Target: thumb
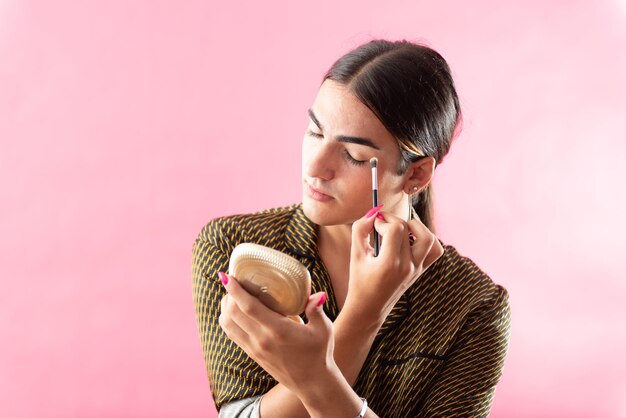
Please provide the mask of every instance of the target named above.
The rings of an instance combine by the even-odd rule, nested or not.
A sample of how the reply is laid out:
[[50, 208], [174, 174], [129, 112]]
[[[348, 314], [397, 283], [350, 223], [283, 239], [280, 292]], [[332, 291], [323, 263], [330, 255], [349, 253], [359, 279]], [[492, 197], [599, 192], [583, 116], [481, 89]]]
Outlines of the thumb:
[[325, 292], [319, 292], [310, 296], [307, 304], [305, 310], [306, 316], [310, 324], [314, 326], [317, 326], [323, 323], [326, 318], [323, 308], [323, 304], [325, 303], [327, 296]]

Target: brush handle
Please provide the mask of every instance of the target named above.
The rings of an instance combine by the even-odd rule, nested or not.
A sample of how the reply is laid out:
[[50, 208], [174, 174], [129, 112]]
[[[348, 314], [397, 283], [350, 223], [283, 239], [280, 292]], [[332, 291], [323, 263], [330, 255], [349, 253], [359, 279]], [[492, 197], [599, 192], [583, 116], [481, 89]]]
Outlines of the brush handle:
[[[377, 257], [379, 253], [380, 249], [380, 242], [379, 235], [375, 229], [374, 230], [374, 256]], [[372, 207], [374, 207], [378, 206], [378, 192], [377, 188], [376, 188], [372, 190]]]

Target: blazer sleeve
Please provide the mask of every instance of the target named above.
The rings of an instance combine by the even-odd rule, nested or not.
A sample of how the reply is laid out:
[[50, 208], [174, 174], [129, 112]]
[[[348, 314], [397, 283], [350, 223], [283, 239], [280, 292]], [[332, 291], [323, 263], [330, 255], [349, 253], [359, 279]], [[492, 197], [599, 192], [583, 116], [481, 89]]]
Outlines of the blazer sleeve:
[[510, 311], [507, 290], [497, 285], [496, 290], [491, 298], [470, 313], [453, 347], [447, 356], [443, 370], [428, 393], [417, 415], [421, 417], [488, 417], [496, 385], [500, 378], [508, 345], [510, 321]]
[[196, 320], [201, 340], [206, 368], [213, 398], [218, 411], [224, 403], [267, 393], [277, 382], [241, 349], [227, 337], [218, 323], [221, 300], [226, 292], [217, 276], [218, 272], [227, 272], [232, 247], [226, 238], [221, 236], [221, 232], [209, 224], [201, 232], [193, 245], [192, 258], [193, 296]]

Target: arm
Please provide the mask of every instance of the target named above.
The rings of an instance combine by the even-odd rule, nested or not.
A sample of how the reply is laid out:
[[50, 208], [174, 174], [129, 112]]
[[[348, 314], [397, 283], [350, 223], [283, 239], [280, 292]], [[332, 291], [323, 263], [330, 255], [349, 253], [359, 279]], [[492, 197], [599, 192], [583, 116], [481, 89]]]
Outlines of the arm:
[[[360, 399], [349, 386], [355, 382], [369, 352], [374, 339], [384, 320], [402, 294], [443, 252], [434, 236], [421, 224], [405, 225], [397, 219], [390, 223], [384, 222], [376, 226], [384, 241], [379, 257], [373, 257], [373, 250], [369, 244], [369, 234], [374, 226], [375, 218], [357, 220], [353, 226], [353, 243], [350, 271], [350, 287], [344, 307], [332, 328], [335, 337], [332, 351], [332, 362], [320, 362], [323, 368], [319, 375], [315, 373], [315, 385], [308, 385], [314, 371], [305, 369], [313, 364], [302, 351], [310, 351], [311, 344], [318, 343], [296, 335], [302, 330], [288, 320], [281, 323], [275, 312], [269, 310], [246, 292], [241, 292], [235, 280], [227, 280], [227, 289], [229, 293], [222, 305], [221, 325], [231, 339], [277, 380], [282, 383], [275, 386], [263, 396], [261, 404], [261, 416], [284, 417], [305, 417], [312, 413], [332, 416], [332, 411], [323, 408], [349, 408], [354, 411], [355, 402], [360, 404]], [[422, 238], [415, 246], [411, 247], [408, 238], [409, 228]], [[291, 356], [295, 344], [299, 356]]]
[[[343, 374], [347, 387], [339, 382], [339, 377], [332, 374], [326, 377], [326, 381], [317, 388], [312, 388], [314, 392], [333, 387], [331, 393], [318, 393], [310, 400], [309, 404], [315, 404], [314, 398], [326, 399], [325, 404], [333, 396], [338, 396], [343, 390], [342, 398], [353, 405], [360, 402], [360, 398], [352, 391], [351, 387], [355, 382], [370, 350], [375, 337], [382, 324], [382, 321], [373, 322], [368, 326], [362, 326], [351, 311], [350, 307], [346, 305], [333, 324], [335, 340], [334, 349], [334, 361]], [[283, 417], [287, 418], [308, 417], [309, 413], [298, 396], [283, 385], [278, 384], [263, 396], [261, 404], [261, 416]], [[348, 388], [354, 397], [347, 393]], [[337, 398], [334, 402], [341, 402]], [[353, 410], [359, 411], [359, 407]]]
[[428, 394], [417, 416], [424, 417], [442, 416], [484, 417], [488, 416], [496, 385], [501, 375], [504, 359], [508, 347], [510, 312], [507, 291], [498, 286], [493, 298], [471, 313], [451, 352], [447, 357], [445, 366], [432, 388], [428, 389]]
[[[309, 321], [306, 325], [295, 322], [271, 310], [256, 298], [248, 293], [240, 286], [235, 278], [220, 274], [228, 293], [222, 302], [222, 313], [220, 323], [228, 336], [252, 358], [277, 380], [281, 383], [264, 395], [262, 399], [272, 395], [277, 388], [285, 389], [285, 399], [294, 398], [294, 405], [277, 402], [275, 411], [261, 411], [260, 416], [294, 416], [294, 410], [285, 410], [288, 406], [296, 406], [301, 412], [302, 416], [327, 417], [356, 416], [362, 405], [362, 401], [344, 377], [334, 361], [333, 344], [333, 326], [323, 311], [322, 305], [326, 298], [323, 292], [310, 296], [305, 312]], [[377, 416], [370, 410], [366, 416], [373, 417]]]
[[264, 370], [251, 359], [232, 341], [224, 334], [218, 322], [220, 311], [220, 301], [226, 293], [218, 277], [218, 272], [228, 269], [229, 255], [232, 250], [231, 245], [224, 239], [216, 240], [212, 237], [225, 236], [215, 225], [209, 224], [200, 233], [193, 246], [193, 262], [192, 266], [193, 286], [193, 296], [196, 319], [204, 356], [204, 360], [213, 398], [219, 412], [222, 404], [263, 394], [273, 387], [276, 383]]

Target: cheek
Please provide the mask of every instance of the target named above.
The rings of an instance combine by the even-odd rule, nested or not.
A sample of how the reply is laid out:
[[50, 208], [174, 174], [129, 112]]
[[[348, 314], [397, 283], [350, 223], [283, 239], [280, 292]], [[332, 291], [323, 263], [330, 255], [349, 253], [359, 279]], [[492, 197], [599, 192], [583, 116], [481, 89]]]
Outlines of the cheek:
[[311, 157], [311, 147], [309, 141], [307, 141], [305, 137], [302, 142], [301, 154], [302, 170], [304, 173], [306, 168]]
[[383, 179], [379, 179], [379, 200], [387, 205], [391, 205], [397, 203], [402, 196], [402, 178], [395, 176], [391, 178], [389, 177]]
[[350, 201], [354, 202], [355, 205], [361, 208], [371, 206], [372, 200], [372, 186], [371, 171], [359, 168], [358, 170], [352, 169], [346, 170], [346, 196], [349, 196]]

